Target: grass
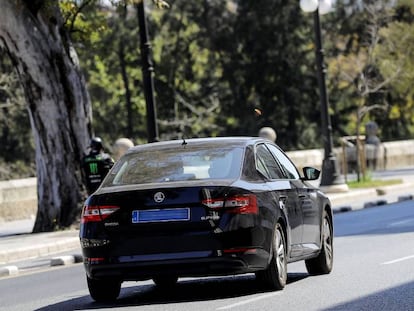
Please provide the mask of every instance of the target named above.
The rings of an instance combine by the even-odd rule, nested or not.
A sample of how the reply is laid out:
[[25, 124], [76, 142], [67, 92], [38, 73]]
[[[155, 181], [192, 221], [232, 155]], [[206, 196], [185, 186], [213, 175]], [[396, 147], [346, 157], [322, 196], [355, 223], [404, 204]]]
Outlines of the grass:
[[402, 179], [394, 179], [382, 180], [376, 179], [366, 178], [363, 180], [362, 178], [359, 182], [357, 181], [348, 181], [347, 183], [349, 187], [350, 188], [354, 189], [367, 188], [373, 188], [391, 185], [401, 184], [403, 182]]

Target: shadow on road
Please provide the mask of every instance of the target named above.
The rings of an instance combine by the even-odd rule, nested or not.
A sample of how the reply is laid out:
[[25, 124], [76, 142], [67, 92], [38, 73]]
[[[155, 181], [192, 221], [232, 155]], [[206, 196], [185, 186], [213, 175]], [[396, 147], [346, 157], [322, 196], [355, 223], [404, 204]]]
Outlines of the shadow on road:
[[410, 282], [405, 284], [382, 291], [357, 299], [347, 302], [325, 309], [323, 311], [338, 311], [361, 310], [413, 310], [414, 302], [414, 295], [411, 294], [414, 292], [414, 282]]
[[[60, 311], [111, 308], [118, 308], [136, 306], [187, 302], [198, 301], [204, 301], [239, 297], [267, 292], [269, 291], [262, 288], [256, 281], [254, 275], [242, 275], [244, 276], [223, 277], [200, 279], [183, 280], [178, 282], [175, 286], [167, 290], [159, 288], [154, 285], [145, 285], [122, 288], [120, 296], [115, 302], [110, 304], [96, 303], [88, 296], [84, 296], [40, 308], [36, 311], [43, 311], [62, 310]], [[288, 276], [288, 284], [299, 281], [308, 277], [307, 273], [290, 273]]]

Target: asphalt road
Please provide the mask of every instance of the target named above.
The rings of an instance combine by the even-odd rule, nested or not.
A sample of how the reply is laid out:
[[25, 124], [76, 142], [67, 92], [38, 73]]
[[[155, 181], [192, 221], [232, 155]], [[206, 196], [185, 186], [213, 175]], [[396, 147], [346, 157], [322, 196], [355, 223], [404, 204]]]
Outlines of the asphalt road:
[[28, 271], [18, 276], [0, 279], [0, 310], [167, 310], [198, 310], [295, 310], [414, 310], [414, 200], [404, 202], [335, 215], [335, 259], [333, 272], [329, 275], [309, 277], [303, 263], [295, 263], [288, 266], [289, 275], [287, 287], [283, 291], [273, 292], [259, 289], [252, 275], [219, 278], [197, 279], [180, 279], [178, 285], [168, 291], [158, 290], [151, 282], [124, 282], [119, 301], [113, 304], [107, 305], [94, 303], [89, 296], [84, 275], [83, 266], [79, 264], [55, 268], [47, 267]]

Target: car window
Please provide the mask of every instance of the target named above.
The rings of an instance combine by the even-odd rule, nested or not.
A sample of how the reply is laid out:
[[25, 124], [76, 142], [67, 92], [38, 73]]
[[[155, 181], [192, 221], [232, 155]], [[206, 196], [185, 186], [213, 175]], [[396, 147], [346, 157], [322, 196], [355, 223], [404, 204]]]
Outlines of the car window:
[[269, 151], [264, 144], [260, 144], [257, 146], [256, 153], [256, 161], [257, 169], [265, 176], [271, 179], [279, 179], [283, 178], [283, 174], [278, 164], [275, 159]]
[[117, 162], [104, 181], [102, 186], [109, 186], [131, 184], [139, 184], [161, 182], [168, 182], [188, 180], [197, 180], [218, 178], [225, 179], [235, 179], [240, 176], [241, 166], [244, 148], [231, 146], [199, 146], [192, 148], [188, 147], [184, 149], [178, 148], [151, 150], [147, 149], [128, 154], [123, 157]]
[[298, 173], [297, 169], [295, 166], [287, 156], [279, 149], [275, 146], [271, 144], [266, 144], [269, 149], [278, 161], [283, 170], [283, 172], [285, 176], [285, 178], [292, 179], [299, 179], [300, 177]]

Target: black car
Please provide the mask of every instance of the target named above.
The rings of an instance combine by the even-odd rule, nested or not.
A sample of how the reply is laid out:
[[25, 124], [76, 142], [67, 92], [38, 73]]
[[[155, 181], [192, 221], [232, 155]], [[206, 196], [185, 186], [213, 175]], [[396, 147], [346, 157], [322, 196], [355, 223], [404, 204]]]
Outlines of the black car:
[[308, 272], [313, 275], [330, 273], [333, 263], [333, 219], [330, 200], [321, 192], [306, 181], [317, 179], [320, 173], [316, 168], [304, 167], [302, 178], [296, 167], [281, 149], [272, 142], [261, 138], [245, 137], [228, 137], [224, 138], [207, 138], [158, 142], [133, 147], [115, 164], [97, 191], [87, 199], [82, 212], [80, 238], [89, 291], [95, 301], [109, 301], [118, 298], [122, 281], [135, 281], [152, 279], [157, 286], [170, 286], [175, 284], [179, 277], [196, 277], [255, 273], [258, 280], [267, 287], [278, 290], [285, 286], [287, 277], [287, 263], [304, 259]]

